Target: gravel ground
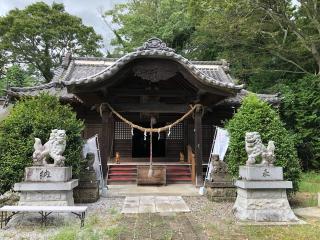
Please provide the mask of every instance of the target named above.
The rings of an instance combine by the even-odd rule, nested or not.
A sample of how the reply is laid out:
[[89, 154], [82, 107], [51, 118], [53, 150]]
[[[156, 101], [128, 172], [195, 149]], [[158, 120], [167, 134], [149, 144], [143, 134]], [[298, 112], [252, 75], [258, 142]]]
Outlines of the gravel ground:
[[[120, 232], [114, 236], [108, 237], [101, 235], [94, 239], [178, 239], [209, 239], [210, 236], [217, 236], [226, 232], [231, 233], [235, 230], [229, 228], [230, 224], [234, 222], [231, 210], [233, 203], [217, 203], [211, 202], [205, 197], [199, 196], [197, 197], [183, 197], [191, 211], [190, 213], [164, 214], [140, 214], [122, 215], [120, 214], [124, 200], [122, 197], [101, 198], [98, 202], [90, 204], [85, 204], [89, 207], [86, 222], [86, 226], [91, 225], [97, 231], [116, 226]], [[48, 226], [41, 228], [41, 219], [39, 214], [20, 214], [12, 219], [5, 230], [0, 230], [0, 239], [49, 239], [65, 229], [68, 226], [72, 226], [78, 231], [79, 220], [72, 215], [54, 214], [49, 216]], [[169, 237], [165, 235], [170, 233]], [[159, 235], [154, 234], [159, 232]]]

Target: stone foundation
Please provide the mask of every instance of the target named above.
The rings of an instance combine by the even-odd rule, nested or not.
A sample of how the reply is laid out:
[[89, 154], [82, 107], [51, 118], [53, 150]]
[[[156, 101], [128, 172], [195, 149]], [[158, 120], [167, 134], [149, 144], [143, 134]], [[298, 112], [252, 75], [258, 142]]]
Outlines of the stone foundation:
[[234, 202], [236, 198], [236, 190], [234, 185], [233, 182], [230, 181], [226, 182], [214, 182], [206, 181], [205, 185], [206, 193], [207, 198], [211, 201], [218, 202], [223, 202], [225, 201], [230, 202]]
[[237, 188], [237, 198], [233, 208], [235, 216], [238, 220], [246, 221], [265, 222], [296, 222], [300, 220], [294, 215], [288, 202], [286, 190], [292, 188], [292, 182], [282, 180], [283, 173], [282, 172], [282, 168], [277, 167], [249, 166], [240, 166], [240, 177], [244, 180], [238, 180], [235, 184]]
[[73, 192], [71, 191], [45, 191], [47, 192], [41, 191], [28, 191], [26, 192], [21, 192], [20, 198], [19, 205], [23, 205], [27, 206], [38, 205], [50, 206], [54, 205], [55, 206], [70, 206], [74, 205]]
[[43, 205], [52, 206], [50, 205], [59, 206], [67, 206], [74, 205], [73, 193], [73, 189], [78, 185], [78, 179], [71, 179], [72, 171], [71, 167], [63, 167], [41, 166], [34, 167], [30, 167], [26, 168], [25, 173], [25, 182], [16, 183], [13, 190], [21, 192], [20, 200], [18, 204], [21, 205]]
[[74, 199], [76, 203], [92, 203], [98, 201], [99, 197], [99, 181], [96, 180], [96, 175], [95, 171], [89, 171], [84, 174], [80, 176], [80, 180], [79, 184], [74, 190]]

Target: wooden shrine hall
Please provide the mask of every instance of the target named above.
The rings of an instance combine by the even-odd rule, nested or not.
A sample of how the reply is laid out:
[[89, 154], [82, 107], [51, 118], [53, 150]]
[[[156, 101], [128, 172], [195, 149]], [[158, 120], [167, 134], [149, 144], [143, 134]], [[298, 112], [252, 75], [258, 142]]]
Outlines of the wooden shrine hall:
[[[159, 39], [151, 38], [144, 45], [118, 59], [86, 57], [73, 57], [70, 53], [66, 55], [61, 66], [55, 70], [54, 77], [50, 83], [28, 88], [9, 88], [8, 95], [12, 99], [22, 96], [35, 96], [42, 92], [59, 96], [61, 101], [70, 103], [79, 117], [85, 121], [84, 139], [98, 134], [102, 163], [107, 184], [135, 183], [137, 179], [139, 166], [150, 166], [150, 160], [155, 170], [159, 165], [165, 168], [165, 183], [193, 183], [199, 187], [203, 182], [203, 175], [209, 156], [214, 134], [214, 126], [222, 126], [224, 120], [231, 118], [242, 99], [249, 92], [244, 90], [242, 85], [237, 85], [230, 75], [228, 63], [224, 61], [191, 61], [178, 54]], [[279, 100], [276, 95], [269, 95], [259, 94], [258, 96], [272, 104], [277, 104]]]

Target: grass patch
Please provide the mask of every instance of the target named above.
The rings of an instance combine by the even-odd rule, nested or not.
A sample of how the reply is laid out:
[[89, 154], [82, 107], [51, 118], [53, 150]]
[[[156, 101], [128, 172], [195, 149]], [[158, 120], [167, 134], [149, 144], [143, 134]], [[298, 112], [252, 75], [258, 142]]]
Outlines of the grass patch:
[[299, 192], [296, 193], [296, 194], [289, 198], [290, 205], [295, 208], [300, 207], [298, 208], [305, 207], [312, 207], [317, 206], [318, 199], [317, 194], [317, 193]]
[[12, 111], [13, 105], [11, 105], [6, 108], [4, 110], [1, 105], [0, 108], [0, 122], [4, 120], [10, 113], [11, 109]]
[[51, 238], [49, 239], [52, 240], [76, 240], [77, 238], [77, 229], [76, 231], [75, 227], [64, 227], [60, 232]]
[[160, 239], [163, 240], [169, 240], [173, 239], [173, 231], [171, 230], [166, 230], [164, 234]]
[[290, 239], [295, 240], [299, 239], [300, 240], [315, 240], [319, 239], [320, 233], [320, 221], [309, 222], [307, 225], [301, 225], [279, 226], [248, 226], [244, 227], [243, 232], [247, 235], [248, 239], [259, 239], [264, 240], [262, 239], [271, 240], [288, 240]]
[[311, 171], [312, 172], [307, 172], [302, 174], [301, 183], [300, 181], [299, 188], [299, 192], [304, 192], [315, 193], [320, 192], [320, 173], [315, 172]]
[[120, 234], [124, 229], [118, 226], [119, 222], [121, 219], [118, 213], [114, 213], [116, 214], [110, 217], [109, 217], [107, 222], [100, 216], [96, 214], [89, 217], [85, 223], [84, 227], [80, 229], [78, 223], [72, 223], [71, 225], [67, 225], [61, 228], [61, 230], [55, 235], [50, 238], [50, 240], [91, 240], [114, 239], [119, 239]]
[[228, 225], [224, 222], [221, 224], [216, 223], [208, 225], [208, 229], [209, 239], [218, 239], [222, 240], [226, 239], [241, 240], [245, 239], [252, 240], [318, 240], [320, 235], [320, 220], [309, 220], [307, 225], [302, 225], [275, 226], [254, 226], [250, 225], [246, 226], [242, 226], [234, 224]]
[[108, 236], [108, 239], [119, 239], [121, 234], [122, 233], [124, 232], [124, 228], [123, 228], [119, 226], [112, 226], [114, 227], [107, 228], [104, 232], [105, 235]]
[[311, 172], [306, 172], [302, 173], [301, 180], [299, 184], [299, 192], [289, 197], [289, 200], [292, 207], [310, 207], [317, 206], [318, 202], [318, 198], [317, 193], [320, 192], [320, 174], [319, 172], [309, 171]]

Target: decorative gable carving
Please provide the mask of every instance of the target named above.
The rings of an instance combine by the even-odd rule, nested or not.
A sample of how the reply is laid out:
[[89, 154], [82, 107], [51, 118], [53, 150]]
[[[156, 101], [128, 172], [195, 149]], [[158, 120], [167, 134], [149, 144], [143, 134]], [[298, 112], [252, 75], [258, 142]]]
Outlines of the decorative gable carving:
[[151, 38], [147, 41], [141, 47], [137, 48], [138, 51], [147, 50], [162, 50], [171, 52], [175, 52], [175, 50], [166, 46], [166, 45], [161, 39], [154, 37], [152, 38]]

